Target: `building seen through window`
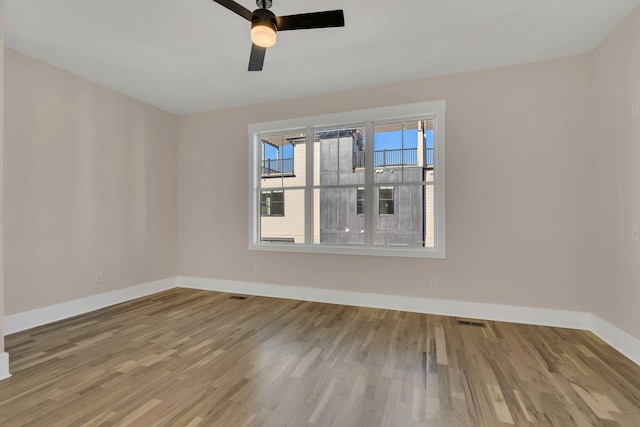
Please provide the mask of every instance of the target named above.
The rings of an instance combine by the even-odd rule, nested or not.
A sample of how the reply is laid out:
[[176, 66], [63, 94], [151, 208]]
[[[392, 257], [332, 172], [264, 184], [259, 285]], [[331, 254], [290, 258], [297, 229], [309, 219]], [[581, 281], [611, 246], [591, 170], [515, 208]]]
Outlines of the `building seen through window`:
[[[372, 198], [371, 211], [373, 217], [372, 244], [378, 246], [428, 247], [433, 244], [433, 187], [429, 184], [433, 179], [433, 167], [434, 133], [433, 120], [427, 119], [375, 124], [373, 128], [372, 149], [368, 152], [365, 126], [319, 130], [313, 133], [314, 180], [312, 189], [307, 186], [305, 157], [307, 141], [301, 134], [270, 135], [261, 138], [263, 190], [261, 194], [260, 208], [262, 217], [281, 217], [262, 222], [261, 233], [263, 240], [299, 243], [303, 239], [306, 214], [303, 209], [305, 191], [313, 191], [313, 243], [321, 245], [365, 245], [366, 198]], [[366, 166], [373, 167], [373, 183], [365, 189]]]

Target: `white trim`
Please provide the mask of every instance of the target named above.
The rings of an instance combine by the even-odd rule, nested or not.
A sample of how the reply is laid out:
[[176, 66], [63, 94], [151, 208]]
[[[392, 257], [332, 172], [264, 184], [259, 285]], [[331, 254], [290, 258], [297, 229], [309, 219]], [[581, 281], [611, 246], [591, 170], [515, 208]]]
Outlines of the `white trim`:
[[5, 352], [4, 353], [0, 353], [0, 381], [1, 381], [10, 377], [11, 377], [11, 375], [9, 369], [9, 354]]
[[[344, 112], [259, 123], [249, 124], [248, 128], [249, 154], [249, 250], [287, 252], [321, 253], [355, 255], [442, 259], [446, 258], [445, 189], [445, 127], [446, 99]], [[318, 129], [360, 125], [366, 125], [368, 134], [372, 129], [372, 124], [378, 122], [382, 123], [394, 120], [410, 120], [429, 117], [434, 119], [436, 131], [434, 143], [435, 167], [434, 187], [435, 191], [435, 233], [436, 239], [434, 248], [416, 248], [372, 246], [371, 237], [373, 232], [372, 197], [365, 197], [365, 234], [367, 241], [364, 246], [352, 245], [334, 246], [313, 244], [308, 237], [313, 234], [309, 229], [313, 218], [310, 214], [314, 208], [309, 190], [320, 188], [309, 180], [313, 173], [313, 132]], [[259, 196], [261, 176], [259, 135], [273, 134], [283, 132], [306, 132], [306, 160], [307, 169], [305, 215], [305, 243], [295, 244], [268, 243], [260, 241], [260, 213]], [[364, 186], [372, 191], [374, 186], [371, 166], [367, 166]], [[365, 152], [372, 153], [371, 143], [366, 145]]]
[[249, 126], [250, 140], [252, 140], [251, 134], [258, 133], [287, 131], [304, 129], [306, 127], [330, 127], [347, 125], [351, 125], [358, 122], [375, 121], [385, 121], [408, 116], [417, 116], [425, 113], [443, 113], [446, 109], [446, 100], [443, 99], [439, 100], [429, 101], [407, 104], [374, 108], [310, 116], [250, 124]]
[[441, 253], [438, 249], [426, 248], [392, 247], [384, 247], [380, 246], [370, 247], [351, 245], [336, 246], [328, 245], [283, 244], [262, 242], [259, 244], [253, 244], [249, 250], [279, 252], [292, 252], [322, 254], [333, 254], [361, 256], [387, 256], [409, 258], [421, 258], [444, 259], [446, 255]]
[[507, 322], [588, 330], [591, 324], [591, 313], [540, 308], [479, 303], [403, 296], [366, 293], [326, 289], [288, 286], [190, 277], [178, 277], [179, 287], [205, 290], [308, 301], [376, 308], [440, 315], [482, 319]]
[[6, 316], [4, 319], [4, 331], [5, 335], [14, 333], [88, 312], [155, 293], [175, 288], [177, 284], [177, 277], [171, 277], [118, 290], [100, 294], [41, 308]]
[[638, 365], [640, 365], [640, 340], [639, 340], [594, 314], [592, 314], [590, 329], [593, 333]]

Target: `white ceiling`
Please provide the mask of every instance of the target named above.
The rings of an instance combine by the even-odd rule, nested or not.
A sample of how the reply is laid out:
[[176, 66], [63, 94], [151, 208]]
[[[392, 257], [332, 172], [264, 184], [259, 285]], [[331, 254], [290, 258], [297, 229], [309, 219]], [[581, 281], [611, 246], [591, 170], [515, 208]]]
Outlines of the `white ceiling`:
[[[277, 16], [343, 8], [346, 26], [342, 28], [280, 32], [276, 45], [267, 50], [263, 72], [247, 72], [250, 47], [250, 23], [210, 0], [5, 0], [5, 44], [11, 48], [175, 114], [185, 114], [389, 83], [490, 68], [590, 52], [639, 4], [640, 0], [308, 0], [274, 0], [272, 10]], [[251, 10], [256, 8], [254, 0], [239, 0], [240, 4]]]

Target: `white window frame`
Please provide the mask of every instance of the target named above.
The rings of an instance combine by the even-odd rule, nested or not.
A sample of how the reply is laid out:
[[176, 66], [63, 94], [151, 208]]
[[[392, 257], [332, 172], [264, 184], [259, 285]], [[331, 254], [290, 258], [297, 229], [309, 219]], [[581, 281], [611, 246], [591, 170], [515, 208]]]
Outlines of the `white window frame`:
[[[252, 124], [248, 125], [249, 149], [249, 250], [288, 252], [319, 253], [444, 259], [446, 254], [445, 193], [445, 122], [446, 100], [438, 100], [426, 102], [313, 116]], [[260, 209], [261, 151], [259, 135], [281, 133], [306, 132], [306, 189], [313, 189], [313, 146], [314, 132], [321, 128], [332, 128], [367, 123], [368, 146], [372, 146], [373, 132], [373, 123], [394, 120], [425, 119], [432, 118], [435, 122], [434, 151], [434, 198], [435, 248], [314, 244], [310, 238], [313, 234], [313, 191], [306, 191], [305, 202], [305, 224], [306, 232], [305, 244], [291, 244], [285, 245], [260, 241]], [[370, 197], [365, 199], [365, 212], [369, 211], [367, 205], [373, 203]], [[370, 182], [365, 184], [365, 188], [373, 188]], [[369, 230], [370, 235], [374, 230]]]

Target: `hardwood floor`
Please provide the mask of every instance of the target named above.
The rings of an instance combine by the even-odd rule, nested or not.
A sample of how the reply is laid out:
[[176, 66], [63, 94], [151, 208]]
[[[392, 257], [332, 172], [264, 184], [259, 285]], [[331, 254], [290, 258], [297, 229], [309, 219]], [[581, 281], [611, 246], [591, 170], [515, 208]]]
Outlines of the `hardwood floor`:
[[5, 337], [13, 377], [0, 383], [0, 426], [8, 426], [358, 426], [640, 426], [640, 368], [589, 332], [484, 321], [485, 327], [459, 323], [457, 318], [259, 297], [231, 300], [229, 294], [183, 289], [176, 289]]

